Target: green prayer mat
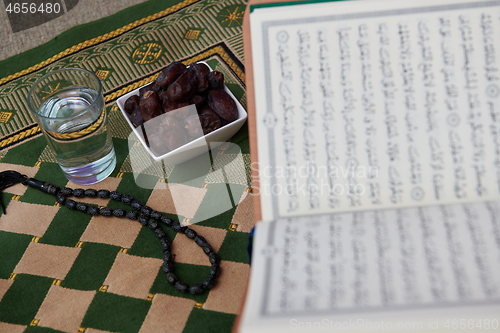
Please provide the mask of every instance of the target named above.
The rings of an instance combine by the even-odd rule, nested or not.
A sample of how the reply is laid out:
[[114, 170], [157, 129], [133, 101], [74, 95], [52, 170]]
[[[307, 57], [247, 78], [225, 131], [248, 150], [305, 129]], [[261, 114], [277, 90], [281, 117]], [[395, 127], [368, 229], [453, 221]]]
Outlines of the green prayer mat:
[[[246, 125], [226, 144], [213, 152], [209, 164], [197, 158], [177, 166], [155, 164], [138, 172], [131, 155], [134, 150], [140, 157], [142, 146], [131, 134], [131, 130], [116, 104], [117, 98], [153, 80], [161, 69], [172, 61], [179, 60], [187, 64], [204, 60], [214, 69], [224, 73], [227, 86], [245, 108], [246, 102], [243, 60], [242, 23], [245, 0], [194, 0], [178, 1], [150, 0], [98, 21], [72, 28], [46, 44], [0, 62], [0, 171], [14, 170], [61, 187], [106, 189], [128, 194], [157, 210], [188, 224], [196, 231], [205, 237], [219, 254], [222, 272], [215, 288], [200, 295], [183, 294], [167, 283], [161, 267], [163, 255], [160, 243], [152, 231], [129, 219], [94, 216], [70, 210], [57, 204], [54, 197], [19, 184], [7, 189], [1, 194], [8, 211], [0, 217], [0, 332], [64, 332], [77, 333], [128, 332], [230, 332], [242, 302], [249, 274], [248, 235], [253, 226], [248, 139]], [[102, 81], [109, 123], [117, 158], [117, 167], [108, 179], [92, 186], [79, 186], [68, 182], [63, 175], [36, 122], [27, 109], [26, 95], [33, 82], [45, 73], [62, 67], [82, 67], [95, 72]], [[164, 227], [172, 243], [177, 276], [187, 283], [201, 283], [208, 275], [210, 263], [202, 250], [184, 236]], [[123, 204], [101, 199], [81, 200], [113, 208], [130, 208]], [[221, 209], [221, 202], [231, 203]]]

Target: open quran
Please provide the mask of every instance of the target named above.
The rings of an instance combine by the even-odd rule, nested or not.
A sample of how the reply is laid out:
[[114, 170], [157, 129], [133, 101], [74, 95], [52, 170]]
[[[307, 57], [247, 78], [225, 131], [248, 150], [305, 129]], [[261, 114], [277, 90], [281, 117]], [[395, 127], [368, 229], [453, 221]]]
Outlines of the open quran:
[[413, 331], [500, 330], [500, 1], [393, 1], [358, 0], [348, 1], [250, 2], [244, 29], [253, 179], [258, 222], [254, 238], [250, 283], [238, 332], [300, 332], [304, 331], [365, 332], [409, 329]]

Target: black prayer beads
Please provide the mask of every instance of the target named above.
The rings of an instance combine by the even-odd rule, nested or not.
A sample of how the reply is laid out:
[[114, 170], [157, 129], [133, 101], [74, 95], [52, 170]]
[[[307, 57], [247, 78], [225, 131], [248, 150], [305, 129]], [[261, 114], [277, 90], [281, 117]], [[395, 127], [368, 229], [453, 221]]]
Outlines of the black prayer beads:
[[[153, 231], [159, 240], [164, 253], [164, 261], [162, 268], [166, 275], [166, 280], [179, 291], [194, 294], [199, 294], [214, 287], [220, 271], [219, 258], [206, 239], [188, 227], [184, 226], [179, 223], [143, 204], [129, 195], [123, 194], [116, 191], [87, 189], [73, 189], [66, 187], [62, 188], [27, 176], [13, 170], [0, 171], [0, 191], [19, 183], [26, 185], [55, 196], [58, 203], [70, 209], [88, 213], [93, 216], [99, 215], [104, 216], [126, 217], [131, 220], [138, 221], [141, 225], [146, 226]], [[162, 224], [171, 228], [175, 231], [183, 234], [189, 239], [193, 240], [203, 251], [207, 256], [211, 265], [209, 275], [202, 284], [189, 285], [179, 280], [175, 274], [171, 250], [171, 244], [164, 231], [160, 226]], [[99, 207], [69, 199], [69, 195], [77, 198], [84, 197], [110, 198], [124, 203], [132, 208], [131, 210], [113, 209], [106, 207]], [[0, 199], [0, 205], [6, 215], [5, 206]]]
[[[213, 249], [208, 243], [205, 238], [197, 234], [194, 230], [182, 225], [177, 221], [175, 221], [145, 205], [131, 196], [114, 191], [87, 189], [87, 190], [64, 187], [57, 192], [56, 199], [58, 203], [65, 206], [70, 209], [85, 212], [92, 215], [123, 217], [136, 221], [152, 230], [160, 241], [161, 246], [164, 253], [164, 261], [162, 269], [166, 275], [166, 280], [178, 290], [181, 292], [193, 294], [199, 294], [214, 287], [217, 277], [220, 272], [219, 260], [217, 255]], [[184, 234], [187, 238], [192, 240], [200, 247], [207, 256], [211, 265], [209, 275], [202, 284], [197, 284], [189, 285], [179, 280], [175, 274], [171, 250], [171, 244], [160, 224], [170, 227], [176, 232]], [[125, 203], [135, 210], [113, 209], [104, 206], [102, 208], [68, 199], [69, 196], [80, 197], [92, 197], [106, 198]]]

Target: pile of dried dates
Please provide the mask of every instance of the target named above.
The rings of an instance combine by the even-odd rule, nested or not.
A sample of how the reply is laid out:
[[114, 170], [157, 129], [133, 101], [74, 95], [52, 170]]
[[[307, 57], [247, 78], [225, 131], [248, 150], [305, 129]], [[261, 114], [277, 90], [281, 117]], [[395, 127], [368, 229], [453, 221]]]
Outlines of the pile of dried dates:
[[[222, 73], [217, 71], [210, 71], [209, 67], [202, 63], [195, 63], [188, 67], [180, 62], [173, 62], [162, 70], [152, 83], [139, 89], [139, 95], [129, 96], [124, 105], [124, 109], [133, 125], [141, 128], [147, 144], [154, 153], [159, 156], [177, 148], [193, 140], [211, 132], [237, 119], [238, 113], [236, 103], [224, 89], [224, 77]], [[197, 107], [189, 107], [193, 104]]]

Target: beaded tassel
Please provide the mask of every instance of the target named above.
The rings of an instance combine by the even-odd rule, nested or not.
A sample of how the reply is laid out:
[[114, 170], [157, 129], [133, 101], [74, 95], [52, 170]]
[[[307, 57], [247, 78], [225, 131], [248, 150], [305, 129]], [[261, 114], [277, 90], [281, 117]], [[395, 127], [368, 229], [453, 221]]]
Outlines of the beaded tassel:
[[[0, 191], [2, 191], [7, 188], [20, 183], [27, 180], [27, 177], [23, 175], [18, 172], [11, 170], [6, 171], [0, 172]], [[6, 214], [6, 208], [0, 196], [0, 205], [4, 214]]]

